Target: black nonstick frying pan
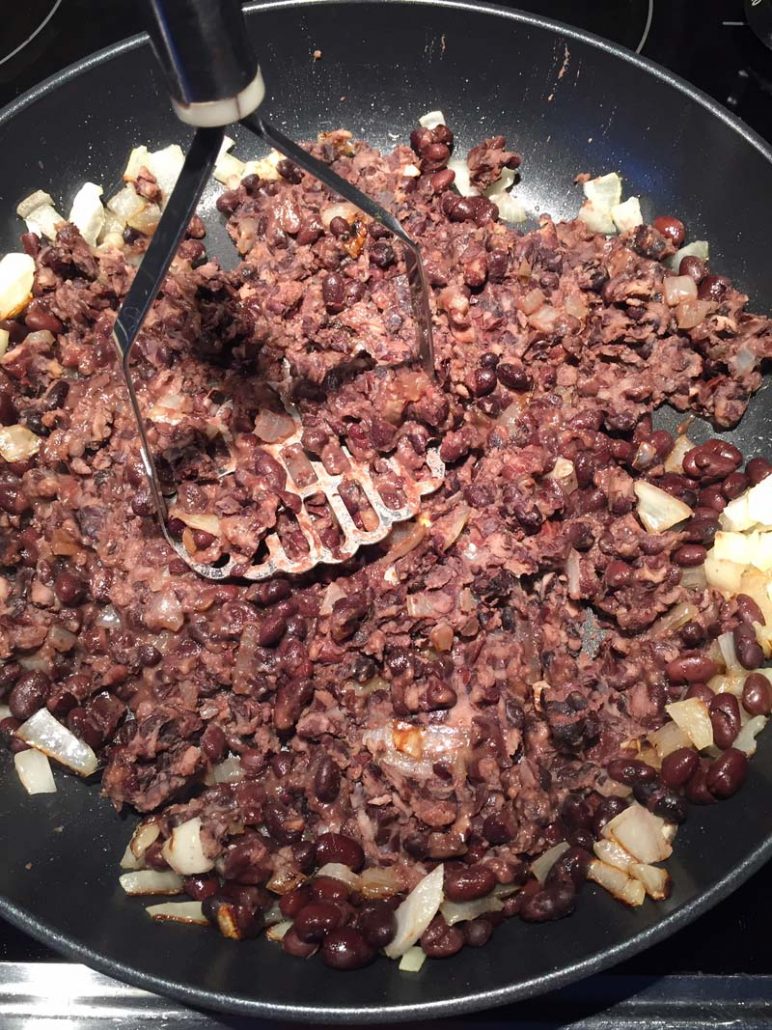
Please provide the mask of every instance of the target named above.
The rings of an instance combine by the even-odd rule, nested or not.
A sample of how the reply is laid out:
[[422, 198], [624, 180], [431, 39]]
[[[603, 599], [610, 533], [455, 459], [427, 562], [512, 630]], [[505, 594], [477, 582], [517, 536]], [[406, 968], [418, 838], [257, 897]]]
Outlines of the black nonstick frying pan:
[[[463, 147], [501, 131], [524, 156], [522, 194], [530, 205], [563, 217], [576, 214], [579, 202], [575, 173], [620, 171], [630, 193], [642, 195], [644, 214], [675, 213], [687, 223], [691, 238], [710, 239], [713, 268], [729, 275], [751, 295], [756, 309], [768, 310], [772, 299], [772, 152], [760, 139], [707, 98], [654, 65], [598, 39], [539, 18], [461, 2], [287, 2], [252, 8], [247, 15], [267, 84], [266, 117], [298, 139], [341, 125], [385, 148], [405, 140], [420, 113], [440, 107]], [[545, 991], [611, 965], [672, 933], [738, 886], [772, 854], [772, 731], [766, 732], [741, 795], [710, 809], [692, 809], [669, 865], [676, 886], [669, 901], [631, 912], [594, 888], [585, 892], [573, 918], [534, 927], [513, 920], [499, 930], [492, 945], [426, 964], [419, 975], [404, 974], [385, 960], [352, 974], [333, 973], [318, 961], [303, 963], [263, 940], [238, 945], [201, 929], [152, 924], [138, 901], [125, 898], [117, 883], [118, 862], [131, 830], [131, 820], [119, 818], [93, 787], [59, 774], [59, 793], [27, 798], [5, 756], [0, 781], [0, 914], [56, 949], [112, 975], [198, 1005], [265, 1016], [333, 1022], [414, 1019], [478, 1009]], [[111, 48], [56, 76], [0, 114], [0, 250], [17, 248], [16, 202], [35, 187], [45, 187], [65, 204], [85, 179], [116, 185], [131, 145], [188, 141], [168, 102], [149, 47], [137, 38]], [[772, 450], [772, 417], [763, 391], [732, 438], [749, 454]], [[206, 197], [211, 247], [224, 256], [231, 252], [213, 206], [214, 189]]]

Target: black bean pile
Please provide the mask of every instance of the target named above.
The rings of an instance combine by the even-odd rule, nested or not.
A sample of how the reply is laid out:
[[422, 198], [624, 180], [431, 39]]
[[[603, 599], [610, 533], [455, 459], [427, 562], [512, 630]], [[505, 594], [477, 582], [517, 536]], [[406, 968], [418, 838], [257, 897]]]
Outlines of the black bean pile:
[[[706, 804], [734, 795], [746, 776], [747, 758], [733, 746], [742, 716], [770, 713], [770, 688], [751, 626], [764, 618], [749, 597], [726, 599], [694, 577], [712, 544], [724, 504], [772, 472], [771, 464], [716, 438], [689, 450], [679, 471], [664, 470], [675, 439], [652, 424], [651, 413], [664, 402], [728, 428], [739, 421], [772, 353], [772, 326], [731, 282], [692, 256], [677, 270], [697, 283], [697, 298], [670, 307], [664, 297], [666, 262], [687, 235], [680, 220], [668, 216], [612, 239], [546, 217], [526, 233], [503, 224], [486, 196], [460, 197], [453, 189], [453, 133], [442, 125], [383, 155], [339, 130], [311, 145], [315, 154], [389, 207], [423, 248], [434, 308], [437, 380], [432, 382], [413, 362], [415, 341], [405, 269], [391, 239], [285, 160], [275, 181], [251, 176], [217, 201], [242, 261], [230, 272], [208, 257], [195, 219], [140, 339], [135, 378], [159, 465], [177, 479], [176, 530], [194, 558], [211, 562], [227, 551], [251, 560], [270, 529], [299, 548], [287, 476], [263, 447], [283, 418], [272, 390], [287, 362], [305, 431], [301, 451], [342, 472], [342, 443], [390, 489], [388, 456], [420, 474], [428, 447], [439, 446], [448, 475], [416, 520], [339, 567], [320, 569], [304, 580], [215, 584], [199, 579], [168, 549], [157, 528], [109, 335], [146, 239], [132, 230], [123, 250], [92, 250], [69, 224], [51, 244], [25, 233], [23, 245], [37, 263], [33, 302], [6, 325], [12, 343], [0, 363], [0, 422], [25, 425], [41, 438], [36, 455], [0, 466], [0, 697], [11, 709], [0, 730], [11, 752], [23, 747], [14, 730], [43, 705], [100, 753], [103, 789], [117, 807], [132, 806], [160, 831], [144, 856], [150, 868], [166, 868], [162, 848], [174, 827], [198, 815], [212, 871], [186, 879], [185, 889], [227, 937], [254, 938], [275, 902], [292, 925], [281, 944], [289, 956], [320, 956], [338, 970], [362, 967], [394, 937], [394, 908], [429, 870], [444, 862], [446, 898], [467, 902], [516, 885], [500, 911], [451, 926], [438, 914], [419, 941], [427, 956], [442, 957], [485, 944], [502, 918], [547, 921], [572, 912], [596, 838], [632, 798], [674, 823], [687, 819], [688, 803]], [[628, 743], [664, 725], [666, 702], [688, 697], [708, 702], [719, 758], [681, 747], [656, 769], [637, 758]], [[689, 505], [690, 518], [664, 533], [648, 533], [637, 516], [634, 485], [645, 480]], [[710, 645], [729, 630], [747, 675], [740, 701], [706, 686], [719, 669]], [[481, 190], [521, 161], [499, 136], [469, 152], [472, 183]], [[570, 844], [542, 885], [528, 872], [533, 859], [561, 840]], [[315, 871], [333, 861], [360, 874], [357, 888]], [[354, 518], [367, 525], [367, 504], [352, 484], [345, 500]], [[666, 629], [661, 616], [688, 602], [692, 617], [678, 628]], [[229, 753], [239, 761], [232, 782], [215, 782]], [[335, 526], [320, 502], [317, 516], [335, 546]], [[596, 628], [596, 648], [582, 647], [586, 620]]]

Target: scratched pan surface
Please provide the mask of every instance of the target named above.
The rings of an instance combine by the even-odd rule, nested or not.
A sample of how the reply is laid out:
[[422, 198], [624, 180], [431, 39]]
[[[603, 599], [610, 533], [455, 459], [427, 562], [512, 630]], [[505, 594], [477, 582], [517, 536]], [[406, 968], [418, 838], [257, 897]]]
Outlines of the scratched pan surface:
[[[250, 10], [249, 20], [268, 85], [265, 115], [297, 138], [342, 125], [384, 147], [405, 139], [420, 113], [441, 106], [463, 147], [501, 130], [525, 156], [522, 193], [529, 205], [560, 215], [574, 214], [579, 204], [572, 180], [577, 171], [621, 171], [631, 192], [642, 195], [644, 212], [678, 212], [695, 238], [710, 238], [715, 267], [735, 278], [764, 311], [771, 306], [772, 156], [765, 144], [705, 98], [654, 66], [592, 38], [538, 19], [490, 8], [434, 3], [288, 3]], [[0, 781], [0, 914], [66, 954], [120, 978], [204, 1006], [273, 1017], [338, 1022], [372, 1022], [455, 1014], [538, 993], [602, 969], [672, 933], [737, 886], [772, 853], [772, 744], [763, 740], [743, 794], [719, 807], [693, 810], [670, 863], [676, 886], [670, 901], [630, 912], [604, 895], [586, 892], [573, 918], [530, 928], [514, 921], [497, 931], [494, 945], [426, 965], [419, 975], [405, 975], [383, 960], [356, 974], [333, 974], [318, 961], [292, 961], [265, 940], [238, 945], [201, 929], [155, 926], [116, 886], [117, 863], [131, 829], [91, 787], [59, 775], [59, 794], [26, 799], [5, 758]], [[44, 186], [65, 203], [83, 180], [116, 183], [130, 145], [189, 139], [168, 110], [150, 53], [142, 43], [130, 40], [59, 76], [0, 115], [0, 249], [14, 248], [19, 228], [12, 209], [30, 187]], [[772, 425], [763, 393], [733, 437], [751, 454], [769, 445]], [[213, 217], [210, 244], [226, 257], [226, 243]]]

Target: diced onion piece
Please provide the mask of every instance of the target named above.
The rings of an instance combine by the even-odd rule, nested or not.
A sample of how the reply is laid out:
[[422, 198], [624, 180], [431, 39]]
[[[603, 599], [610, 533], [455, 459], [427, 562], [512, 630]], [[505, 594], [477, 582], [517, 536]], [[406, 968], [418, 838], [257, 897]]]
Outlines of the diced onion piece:
[[600, 885], [617, 899], [632, 907], [637, 907], [643, 904], [646, 895], [644, 886], [641, 881], [630, 877], [624, 872], [597, 859], [590, 862], [587, 874], [587, 879]]
[[634, 196], [619, 204], [612, 206], [611, 211], [612, 218], [618, 230], [621, 232], [629, 231], [643, 224], [643, 219], [640, 206], [640, 202], [638, 197]]
[[440, 864], [430, 873], [423, 878], [399, 906], [396, 910], [396, 932], [394, 937], [384, 950], [386, 955], [393, 959], [401, 957], [408, 949], [416, 943], [438, 911], [443, 899], [444, 865]]
[[398, 967], [399, 971], [415, 973], [419, 972], [426, 960], [427, 956], [423, 949], [417, 946], [413, 946], [404, 953], [401, 958]]
[[660, 761], [673, 751], [692, 746], [692, 741], [676, 722], [671, 721], [666, 723], [660, 728], [648, 734], [648, 739], [655, 749]]
[[568, 842], [563, 841], [550, 848], [535, 860], [531, 864], [531, 870], [533, 874], [540, 883], [544, 883], [551, 868], [560, 857], [569, 847]]
[[432, 130], [441, 125], [446, 125], [445, 117], [442, 111], [438, 109], [436, 110], [430, 111], [423, 115], [418, 120], [420, 125], [424, 128]]
[[8, 253], [0, 261], [0, 319], [12, 318], [21, 313], [29, 302], [34, 279], [35, 265], [34, 259], [25, 253]]
[[33, 795], [41, 793], [53, 793], [57, 790], [48, 758], [43, 752], [33, 749], [29, 749], [14, 755], [14, 764], [19, 780], [29, 795]]
[[639, 862], [656, 862], [668, 858], [672, 852], [672, 848], [665, 839], [662, 832], [663, 820], [635, 802], [607, 823], [602, 832], [605, 838], [614, 840]]
[[710, 301], [695, 299], [691, 299], [679, 302], [675, 308], [676, 321], [679, 328], [687, 330], [695, 327], [700, 324], [711, 310], [712, 306]]
[[728, 503], [719, 517], [720, 524], [728, 531], [741, 532], [752, 528], [755, 520], [750, 516], [749, 507], [749, 491], [746, 492]]
[[505, 192], [497, 192], [490, 194], [489, 199], [495, 204], [498, 209], [500, 217], [505, 221], [511, 223], [520, 223], [526, 220], [528, 216], [527, 211], [522, 201], [516, 196], [511, 193]]
[[35, 455], [41, 446], [41, 439], [25, 426], [19, 425], [13, 425], [0, 428], [0, 456], [7, 462], [23, 461]]
[[10, 335], [9, 331], [4, 329], [0, 329], [0, 359], [5, 354], [8, 348], [9, 343], [10, 339]]
[[483, 190], [484, 195], [490, 199], [494, 199], [495, 195], [505, 193], [513, 186], [516, 176], [515, 169], [503, 168], [499, 178]]
[[768, 477], [749, 489], [747, 493], [748, 513], [753, 522], [765, 526], [772, 526], [772, 477]]
[[598, 207], [586, 200], [580, 209], [577, 217], [581, 221], [593, 232], [608, 235], [613, 234], [616, 230], [616, 226], [611, 215], [611, 210], [604, 207]]
[[768, 720], [764, 715], [758, 715], [748, 720], [741, 729], [731, 746], [743, 752], [749, 757], [753, 755], [757, 749], [756, 738], [766, 725]]
[[35, 233], [42, 238], [54, 241], [59, 227], [66, 222], [64, 218], [51, 204], [44, 204], [31, 211], [25, 219], [27, 230]]
[[[667, 704], [665, 708], [669, 716], [683, 731], [698, 751], [713, 745], [714, 741], [711, 719], [706, 705], [701, 699], [695, 697]], [[651, 861], [642, 857], [641, 861]]]
[[27, 720], [17, 729], [16, 734], [29, 745], [36, 748], [82, 776], [88, 776], [94, 773], [98, 766], [98, 760], [92, 748], [78, 738], [66, 727], [59, 722], [46, 708], [42, 708]]
[[226, 153], [221, 153], [214, 167], [213, 174], [215, 179], [219, 182], [227, 186], [233, 185], [239, 182], [244, 175], [245, 163], [233, 155]]
[[711, 551], [707, 555], [704, 565], [705, 576], [708, 584], [723, 593], [733, 595], [741, 592], [741, 583], [744, 571], [744, 566], [731, 562], [717, 559]]
[[289, 865], [281, 863], [266, 885], [268, 890], [276, 894], [283, 895], [288, 894], [305, 882], [306, 876], [302, 873], [294, 869]]
[[17, 206], [16, 211], [17, 215], [23, 219], [28, 218], [30, 214], [38, 208], [46, 205], [53, 206], [53, 198], [46, 192], [42, 190], [36, 190], [20, 201]]
[[282, 154], [275, 150], [271, 150], [266, 157], [245, 162], [244, 176], [255, 174], [260, 178], [268, 181], [277, 180], [281, 177], [276, 167], [283, 158]]
[[171, 144], [165, 148], [148, 154], [148, 169], [155, 178], [161, 190], [164, 204], [168, 199], [183, 167], [185, 157], [181, 147], [176, 144]]
[[472, 901], [460, 902], [444, 901], [439, 909], [449, 927], [459, 922], [470, 921], [489, 912], [497, 912], [503, 910], [503, 902], [500, 897], [492, 893], [484, 897]]
[[205, 514], [191, 513], [175, 507], [170, 509], [170, 516], [178, 519], [183, 522], [192, 529], [200, 530], [214, 536], [219, 536], [220, 532], [220, 522], [217, 516], [210, 514]]
[[671, 879], [666, 870], [649, 864], [641, 863], [631, 863], [630, 868], [631, 875], [642, 883], [647, 894], [654, 900], [664, 900], [669, 896], [671, 888]]
[[634, 861], [629, 853], [614, 840], [601, 839], [593, 844], [593, 850], [597, 858], [608, 865], [627, 873], [632, 862]]
[[707, 587], [707, 580], [704, 565], [700, 565], [682, 569], [680, 584], [686, 589], [703, 590]]
[[547, 478], [551, 479], [557, 482], [565, 494], [571, 493], [578, 488], [578, 483], [575, 471], [574, 463], [570, 460], [562, 457], [558, 457], [553, 468]]
[[181, 893], [183, 889], [183, 880], [176, 872], [165, 870], [161, 871], [152, 869], [126, 872], [119, 877], [119, 882], [124, 891], [129, 895], [175, 895]]
[[139, 861], [143, 860], [145, 853], [152, 843], [156, 841], [160, 834], [160, 828], [156, 822], [143, 822], [135, 830], [129, 843], [129, 847], [132, 853]]
[[739, 698], [741, 697], [745, 678], [747, 674], [743, 669], [738, 668], [728, 675], [718, 675], [711, 678], [707, 685], [715, 693], [732, 693]]
[[190, 925], [208, 925], [208, 921], [203, 913], [201, 901], [187, 901], [183, 902], [166, 902], [146, 907], [146, 911], [155, 921], [166, 921], [177, 922]]
[[212, 769], [213, 779], [215, 783], [233, 783], [240, 782], [244, 777], [244, 772], [239, 755], [230, 753], [224, 760], [217, 764]]
[[678, 276], [667, 276], [664, 280], [664, 295], [666, 303], [670, 306], [675, 306], [684, 301], [697, 300], [697, 285], [694, 279], [688, 275], [680, 275]]
[[391, 897], [402, 889], [402, 878], [393, 867], [369, 867], [360, 874], [359, 892], [368, 899], [382, 899]]
[[359, 890], [360, 878], [351, 868], [341, 863], [330, 862], [322, 866], [318, 871], [316, 876], [324, 876], [332, 878], [348, 884], [352, 890]]
[[682, 434], [676, 438], [673, 448], [666, 458], [664, 464], [665, 471], [669, 473], [683, 474], [683, 458], [686, 453], [694, 447], [694, 443], [686, 435]]
[[146, 146], [142, 145], [133, 149], [130, 154], [128, 162], [123, 174], [124, 181], [131, 182], [135, 181], [143, 167], [149, 170], [149, 163], [150, 155]]
[[325, 229], [329, 229], [330, 224], [334, 218], [339, 217], [350, 222], [357, 218], [359, 213], [357, 208], [352, 204], [348, 202], [338, 202], [324, 207], [320, 212], [320, 219]]
[[468, 521], [471, 510], [467, 504], [462, 502], [455, 505], [451, 512], [436, 520], [431, 527], [432, 535], [439, 544], [442, 551], [448, 551], [462, 533]]
[[136, 215], [147, 206], [147, 202], [145, 198], [137, 194], [132, 186], [126, 186], [106, 202], [108, 210], [114, 213], [121, 222], [126, 223], [128, 219]]
[[297, 425], [292, 417], [287, 413], [274, 412], [268, 409], [264, 409], [258, 412], [254, 422], [254, 433], [263, 443], [276, 443], [284, 440], [297, 431]]
[[132, 853], [130, 843], [126, 848], [122, 856], [119, 864], [121, 869], [132, 871], [142, 869], [144, 864], [142, 860], [138, 858]]
[[634, 485], [634, 490], [638, 500], [637, 511], [640, 519], [646, 529], [651, 532], [658, 533], [668, 529], [690, 517], [692, 513], [692, 509], [682, 501], [650, 483], [643, 481], [636, 481]]
[[730, 631], [722, 634], [716, 639], [727, 671], [737, 670], [741, 667], [737, 657], [734, 642], [734, 635]]
[[618, 173], [612, 172], [583, 182], [583, 191], [587, 200], [596, 206], [610, 211], [612, 207], [622, 204], [622, 181]]
[[681, 602], [675, 606], [661, 617], [652, 627], [655, 634], [660, 635], [672, 634], [697, 617], [699, 613], [698, 607], [688, 602]]
[[162, 850], [163, 857], [173, 870], [182, 875], [194, 875], [207, 872], [213, 868], [215, 862], [205, 854], [201, 837], [201, 818], [197, 816], [180, 824], [173, 829], [170, 837], [164, 844]]
[[672, 844], [678, 832], [678, 824], [665, 822], [662, 828], [662, 832], [665, 839], [668, 843]]
[[694, 256], [706, 262], [709, 258], [709, 245], [707, 241], [695, 241], [680, 249], [665, 262], [667, 266], [675, 272], [679, 272], [681, 262], [685, 257]]
[[152, 235], [154, 232], [160, 220], [161, 214], [161, 209], [156, 203], [148, 203], [136, 212], [130, 215], [126, 220], [126, 224], [130, 227], [146, 235]]
[[77, 227], [85, 241], [94, 247], [105, 222], [105, 213], [101, 198], [103, 191], [101, 186], [91, 182], [85, 182], [74, 197], [68, 220]]
[[471, 183], [469, 167], [466, 158], [458, 158], [450, 158], [446, 167], [450, 169], [455, 173], [455, 177], [453, 185], [462, 196], [476, 196], [480, 192]]
[[292, 921], [291, 920], [281, 921], [270, 926], [265, 930], [265, 935], [268, 940], [274, 943], [280, 943], [289, 930], [292, 928]]

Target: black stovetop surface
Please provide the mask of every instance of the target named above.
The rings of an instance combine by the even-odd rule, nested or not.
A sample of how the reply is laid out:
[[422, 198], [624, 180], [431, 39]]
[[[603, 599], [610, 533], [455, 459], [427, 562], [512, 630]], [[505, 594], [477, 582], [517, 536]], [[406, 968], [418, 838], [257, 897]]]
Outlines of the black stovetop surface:
[[[747, 24], [743, 0], [523, 0], [505, 4], [556, 18], [597, 33], [640, 52], [694, 83], [731, 109], [768, 140], [772, 141], [772, 56]], [[95, 50], [141, 30], [140, 0], [57, 0], [27, 0], [22, 4], [4, 5], [0, 35], [0, 105], [5, 104], [52, 73]], [[772, 974], [765, 915], [769, 912], [768, 871], [763, 869], [735, 893], [691, 926], [615, 969], [622, 975], [659, 976], [682, 973]], [[0, 921], [0, 961], [52, 961], [56, 956], [42, 945]], [[751, 16], [772, 10], [771, 0], [746, 0]], [[49, 13], [48, 23], [12, 57], [5, 57], [30, 37]]]

